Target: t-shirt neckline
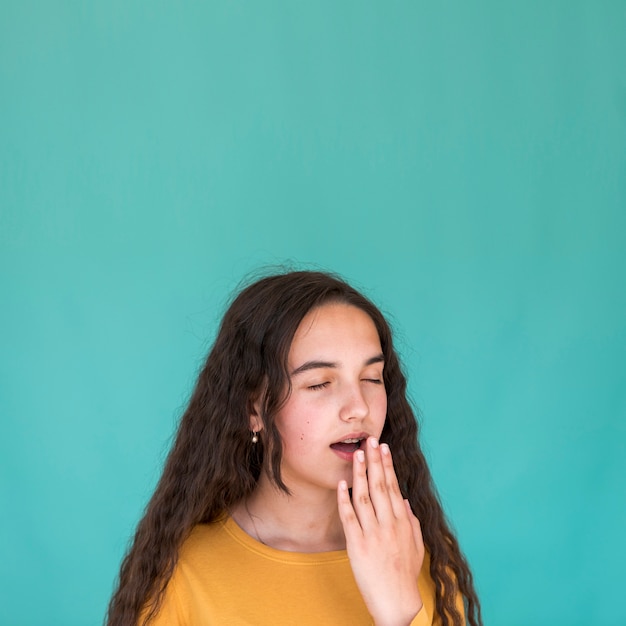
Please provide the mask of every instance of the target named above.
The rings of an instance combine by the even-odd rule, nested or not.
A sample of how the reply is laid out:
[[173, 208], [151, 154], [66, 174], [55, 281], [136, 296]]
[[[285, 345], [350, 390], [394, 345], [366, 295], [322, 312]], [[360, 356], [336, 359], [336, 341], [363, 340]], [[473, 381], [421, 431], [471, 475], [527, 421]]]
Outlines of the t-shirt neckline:
[[250, 551], [254, 552], [263, 557], [276, 561], [292, 563], [311, 564], [327, 563], [337, 561], [344, 561], [348, 559], [347, 550], [343, 550], [309, 553], [280, 550], [266, 545], [246, 533], [237, 523], [232, 516], [229, 515], [220, 522], [223, 526], [224, 531], [228, 533], [235, 541]]

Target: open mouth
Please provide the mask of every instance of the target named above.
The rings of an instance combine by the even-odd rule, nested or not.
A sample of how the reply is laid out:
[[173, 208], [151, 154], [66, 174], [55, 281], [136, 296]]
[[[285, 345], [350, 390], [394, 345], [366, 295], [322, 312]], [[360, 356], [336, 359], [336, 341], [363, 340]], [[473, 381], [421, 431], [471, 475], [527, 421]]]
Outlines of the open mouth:
[[331, 444], [330, 447], [334, 450], [347, 454], [351, 454], [360, 449], [361, 445], [365, 438], [351, 438]]

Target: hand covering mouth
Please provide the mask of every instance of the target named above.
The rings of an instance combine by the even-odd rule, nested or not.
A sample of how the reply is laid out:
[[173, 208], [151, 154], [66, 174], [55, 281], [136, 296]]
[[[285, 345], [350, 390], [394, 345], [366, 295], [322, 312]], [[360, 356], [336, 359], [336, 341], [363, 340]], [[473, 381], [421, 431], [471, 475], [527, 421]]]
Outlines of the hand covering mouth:
[[347, 438], [341, 441], [331, 444], [330, 447], [335, 450], [348, 453], [352, 453], [359, 449], [362, 441], [364, 441], [366, 437], [357, 437], [353, 438]]

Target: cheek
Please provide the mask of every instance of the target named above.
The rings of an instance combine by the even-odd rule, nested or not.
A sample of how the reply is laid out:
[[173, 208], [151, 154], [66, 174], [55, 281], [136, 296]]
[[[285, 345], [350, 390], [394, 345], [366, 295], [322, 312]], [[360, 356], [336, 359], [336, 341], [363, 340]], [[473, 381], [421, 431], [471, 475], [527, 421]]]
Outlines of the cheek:
[[305, 407], [299, 407], [294, 405], [289, 407], [289, 411], [285, 411], [276, 422], [283, 444], [283, 448], [291, 453], [300, 454], [304, 451], [311, 440], [312, 434], [310, 431], [310, 419], [302, 416], [305, 411]]
[[387, 409], [387, 399], [386, 394], [377, 399], [374, 404], [374, 409], [376, 416], [379, 421], [384, 424], [386, 419]]
[[305, 446], [310, 437], [309, 428], [310, 430], [310, 421], [306, 419], [305, 423], [300, 425], [299, 430], [298, 438], [298, 442], [301, 446]]
[[294, 458], [302, 458], [310, 446], [310, 436], [304, 428], [300, 427], [288, 433], [281, 434], [284, 452]]

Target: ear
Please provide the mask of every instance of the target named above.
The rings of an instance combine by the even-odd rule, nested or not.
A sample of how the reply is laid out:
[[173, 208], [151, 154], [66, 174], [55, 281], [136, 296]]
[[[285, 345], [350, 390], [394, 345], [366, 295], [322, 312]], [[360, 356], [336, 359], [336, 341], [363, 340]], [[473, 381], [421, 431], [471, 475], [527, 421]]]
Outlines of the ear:
[[251, 404], [249, 419], [250, 429], [253, 432], [259, 432], [263, 429], [263, 425], [261, 417], [260, 402], [258, 399]]

